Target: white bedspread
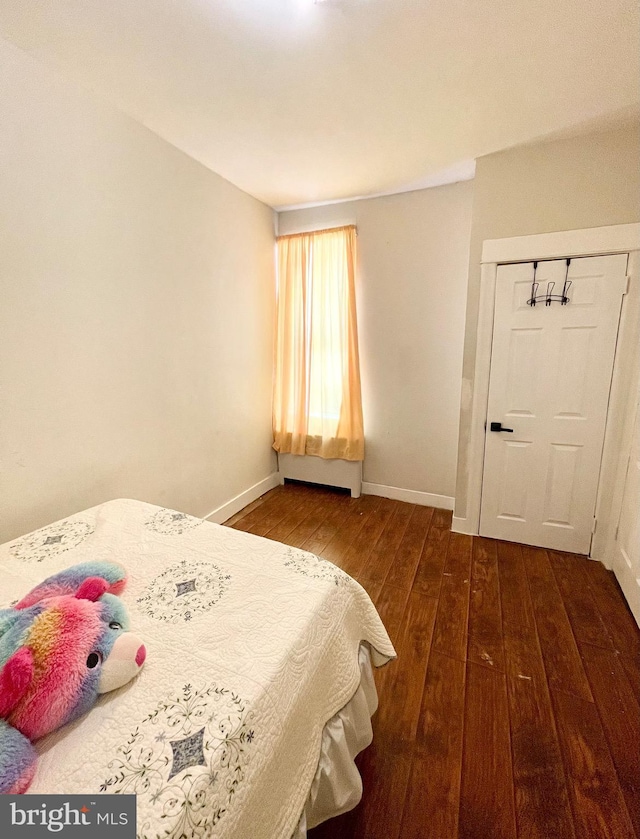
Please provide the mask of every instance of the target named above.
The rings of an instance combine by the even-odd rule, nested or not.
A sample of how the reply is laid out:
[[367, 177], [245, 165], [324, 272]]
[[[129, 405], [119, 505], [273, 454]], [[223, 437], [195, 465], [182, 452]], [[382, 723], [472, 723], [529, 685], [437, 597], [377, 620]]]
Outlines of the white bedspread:
[[131, 615], [132, 628], [147, 644], [147, 661], [138, 679], [116, 692], [105, 695], [85, 717], [39, 742], [40, 764], [30, 792], [71, 793], [110, 792], [137, 793], [139, 837], [224, 837], [230, 839], [290, 839], [302, 812], [317, 765], [323, 726], [353, 695], [359, 684], [358, 650], [361, 640], [369, 643], [377, 666], [396, 654], [366, 591], [334, 565], [297, 549], [140, 502], [121, 499], [95, 507], [0, 547], [1, 606], [9, 605], [50, 574], [87, 559], [110, 559], [123, 563], [130, 575], [124, 598]]

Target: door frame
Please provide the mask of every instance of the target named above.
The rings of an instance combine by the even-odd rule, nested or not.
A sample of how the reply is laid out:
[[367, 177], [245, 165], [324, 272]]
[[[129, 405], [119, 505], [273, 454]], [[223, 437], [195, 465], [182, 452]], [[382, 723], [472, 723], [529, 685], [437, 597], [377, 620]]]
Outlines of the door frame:
[[596, 507], [597, 526], [592, 545], [591, 556], [602, 560], [607, 566], [607, 548], [611, 528], [612, 498], [626, 414], [626, 398], [635, 375], [639, 325], [640, 223], [626, 224], [488, 240], [483, 241], [479, 306], [473, 390], [471, 402], [471, 415], [467, 480], [467, 514], [465, 518], [453, 517], [452, 528], [454, 532], [478, 535], [479, 527], [484, 461], [485, 425], [487, 411], [493, 332], [495, 290], [498, 265], [539, 260], [570, 258], [626, 253], [630, 256], [627, 268], [628, 286], [623, 299], [607, 417]]

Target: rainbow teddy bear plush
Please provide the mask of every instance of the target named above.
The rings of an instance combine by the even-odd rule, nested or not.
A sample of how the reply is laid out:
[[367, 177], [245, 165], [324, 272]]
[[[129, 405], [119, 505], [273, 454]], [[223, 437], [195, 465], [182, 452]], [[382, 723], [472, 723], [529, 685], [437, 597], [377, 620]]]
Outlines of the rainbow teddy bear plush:
[[124, 604], [118, 596], [126, 585], [126, 572], [119, 564], [108, 562], [86, 562], [72, 567], [45, 580], [13, 607], [0, 610], [0, 793], [23, 793], [28, 787], [36, 770], [37, 754], [32, 742], [86, 713], [93, 705], [99, 695], [123, 686], [138, 673], [146, 658], [146, 650], [139, 638], [128, 631], [129, 621]]

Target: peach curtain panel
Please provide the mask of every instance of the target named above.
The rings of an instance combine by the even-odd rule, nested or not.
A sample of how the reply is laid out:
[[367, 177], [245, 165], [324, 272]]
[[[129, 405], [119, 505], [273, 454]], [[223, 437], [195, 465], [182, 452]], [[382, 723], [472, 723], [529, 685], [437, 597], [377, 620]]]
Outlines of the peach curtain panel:
[[277, 237], [278, 290], [273, 413], [274, 447], [278, 452], [351, 460], [364, 460], [364, 442], [355, 299], [356, 230], [353, 225], [329, 230]]

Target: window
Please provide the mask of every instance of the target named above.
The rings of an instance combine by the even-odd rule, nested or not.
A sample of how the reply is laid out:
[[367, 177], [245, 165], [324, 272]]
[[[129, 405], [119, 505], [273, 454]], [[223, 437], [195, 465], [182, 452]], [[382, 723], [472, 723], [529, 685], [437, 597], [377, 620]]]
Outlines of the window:
[[277, 241], [278, 290], [273, 422], [274, 447], [277, 451], [351, 460], [363, 460], [364, 444], [356, 318], [355, 281], [356, 229], [352, 226], [329, 230], [279, 237]]

